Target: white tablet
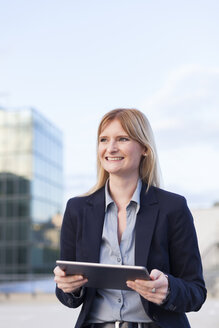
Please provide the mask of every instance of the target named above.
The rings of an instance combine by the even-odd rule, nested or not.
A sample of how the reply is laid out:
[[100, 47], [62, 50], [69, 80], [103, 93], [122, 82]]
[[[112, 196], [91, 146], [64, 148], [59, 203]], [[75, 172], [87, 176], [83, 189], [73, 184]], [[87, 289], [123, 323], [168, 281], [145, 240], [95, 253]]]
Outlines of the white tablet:
[[149, 274], [146, 268], [142, 266], [113, 265], [108, 264], [92, 263], [85, 262], [65, 261], [57, 260], [56, 263], [61, 269], [65, 271], [67, 275], [76, 274], [82, 275], [89, 280], [84, 286], [96, 288], [108, 289], [131, 290], [126, 284], [126, 280], [132, 280], [139, 279], [150, 280]]

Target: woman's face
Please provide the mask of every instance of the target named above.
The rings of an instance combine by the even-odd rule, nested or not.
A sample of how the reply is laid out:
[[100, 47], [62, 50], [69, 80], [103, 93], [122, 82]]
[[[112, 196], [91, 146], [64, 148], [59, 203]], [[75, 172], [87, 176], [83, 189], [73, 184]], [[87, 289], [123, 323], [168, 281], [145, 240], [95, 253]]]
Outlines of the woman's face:
[[98, 154], [100, 162], [103, 168], [111, 175], [117, 175], [130, 178], [131, 176], [138, 177], [139, 175], [139, 169], [140, 161], [142, 156], [145, 151], [145, 147], [136, 141], [130, 138], [120, 124], [119, 120], [115, 119], [108, 124], [102, 131], [99, 137], [98, 146]]

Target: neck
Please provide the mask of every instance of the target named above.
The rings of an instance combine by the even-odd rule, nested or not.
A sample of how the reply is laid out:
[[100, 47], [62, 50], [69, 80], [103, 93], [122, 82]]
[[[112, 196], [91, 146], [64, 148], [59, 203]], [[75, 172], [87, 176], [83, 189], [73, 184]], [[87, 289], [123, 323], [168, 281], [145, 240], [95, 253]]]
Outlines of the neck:
[[119, 208], [123, 206], [127, 206], [128, 205], [137, 186], [138, 181], [139, 177], [138, 176], [134, 178], [132, 177], [126, 179], [112, 176], [110, 176], [109, 183], [109, 188], [110, 194], [113, 199]]

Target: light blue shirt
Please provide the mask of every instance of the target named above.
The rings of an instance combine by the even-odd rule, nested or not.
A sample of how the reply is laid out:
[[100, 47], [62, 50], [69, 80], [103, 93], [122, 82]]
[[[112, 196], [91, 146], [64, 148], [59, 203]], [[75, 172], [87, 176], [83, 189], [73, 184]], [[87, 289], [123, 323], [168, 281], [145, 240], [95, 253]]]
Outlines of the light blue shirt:
[[[142, 184], [141, 180], [139, 180], [135, 191], [126, 209], [127, 217], [127, 222], [125, 231], [123, 232], [120, 245], [118, 241], [118, 227], [117, 220], [118, 214], [117, 207], [110, 195], [108, 189], [108, 182], [106, 183], [105, 190], [105, 197], [106, 201], [105, 208], [105, 217], [103, 229], [100, 253], [100, 263], [123, 265], [135, 265], [135, 227], [136, 219], [140, 206], [140, 193]], [[120, 320], [120, 321], [139, 322], [151, 322], [151, 319], [146, 314], [140, 299], [140, 295], [134, 291], [105, 289], [98, 289], [88, 318], [85, 322], [90, 323], [95, 323]]]

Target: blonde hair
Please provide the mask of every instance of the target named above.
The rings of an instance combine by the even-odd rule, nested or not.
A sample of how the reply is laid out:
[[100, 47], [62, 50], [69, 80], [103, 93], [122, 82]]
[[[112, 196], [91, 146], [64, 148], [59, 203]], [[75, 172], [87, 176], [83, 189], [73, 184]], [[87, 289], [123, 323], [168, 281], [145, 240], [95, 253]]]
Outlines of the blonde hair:
[[[159, 165], [155, 142], [152, 130], [149, 122], [145, 115], [137, 109], [132, 109], [121, 108], [112, 110], [104, 115], [99, 125], [97, 136], [97, 149], [98, 147], [99, 137], [104, 128], [111, 122], [115, 119], [119, 121], [122, 127], [128, 135], [129, 137], [138, 142], [148, 150], [146, 156], [142, 156], [139, 168], [139, 175], [142, 181], [147, 184], [147, 191], [151, 185], [159, 187], [160, 186], [159, 177]], [[92, 194], [99, 189], [104, 186], [109, 176], [108, 172], [102, 167], [98, 156], [98, 150], [97, 152], [97, 181], [95, 185], [86, 195]]]

